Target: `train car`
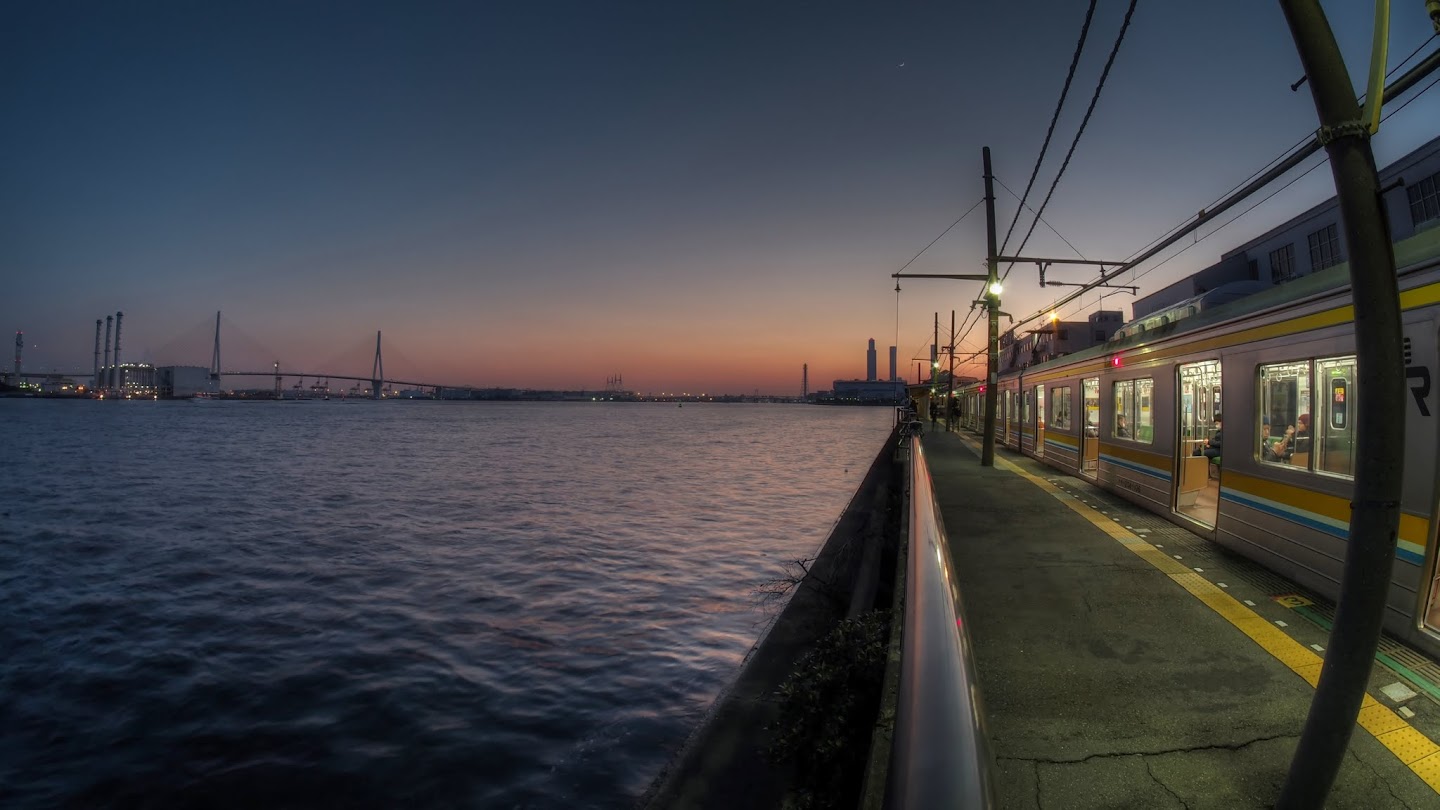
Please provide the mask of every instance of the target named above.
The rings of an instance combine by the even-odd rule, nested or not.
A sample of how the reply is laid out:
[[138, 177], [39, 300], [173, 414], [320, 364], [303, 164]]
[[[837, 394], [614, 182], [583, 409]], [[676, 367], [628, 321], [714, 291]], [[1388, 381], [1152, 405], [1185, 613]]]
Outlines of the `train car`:
[[[1085, 478], [1332, 599], [1339, 593], [1356, 459], [1354, 442], [1356, 362], [1348, 267], [1341, 264], [1220, 306], [1193, 308], [1193, 314], [1151, 328], [1126, 330], [1106, 344], [1000, 376], [1002, 443], [1071, 474]], [[1440, 580], [1437, 576], [1437, 453], [1435, 381], [1440, 360], [1440, 228], [1432, 228], [1397, 244], [1407, 380], [1405, 478], [1399, 536], [1387, 605], [1387, 630], [1440, 657]], [[984, 385], [974, 384], [959, 393], [975, 401], [973, 428], [983, 428]]]

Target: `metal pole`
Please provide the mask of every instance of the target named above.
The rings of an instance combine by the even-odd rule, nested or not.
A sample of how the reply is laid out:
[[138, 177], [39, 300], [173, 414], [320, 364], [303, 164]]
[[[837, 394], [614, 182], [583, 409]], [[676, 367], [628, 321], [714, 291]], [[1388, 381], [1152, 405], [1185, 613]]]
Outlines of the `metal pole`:
[[1310, 808], [1322, 806], [1338, 772], [1363, 701], [1380, 634], [1397, 538], [1402, 481], [1405, 399], [1401, 319], [1393, 248], [1369, 138], [1339, 49], [1318, 0], [1281, 0], [1318, 111], [1320, 135], [1330, 161], [1349, 252], [1357, 358], [1356, 427], [1356, 458], [1365, 460], [1356, 466], [1349, 536], [1336, 616], [1316, 691], [1277, 808]]
[[988, 317], [988, 338], [989, 344], [985, 393], [985, 420], [981, 464], [988, 467], [994, 466], [999, 355], [998, 333], [999, 321], [999, 300], [995, 290], [998, 285], [998, 256], [990, 150], [987, 145], [983, 150], [983, 156], [987, 234], [987, 277], [985, 296]]
[[949, 378], [947, 382], [946, 411], [946, 427], [947, 431], [952, 429], [952, 415], [954, 408], [953, 394], [954, 390], [955, 339], [956, 341], [955, 311], [951, 312], [950, 339], [948, 347], [949, 357]]
[[935, 402], [938, 385], [938, 346], [938, 310], [934, 317], [934, 328], [931, 357], [931, 373], [930, 380], [931, 384], [930, 411], [930, 420], [933, 428], [936, 423], [936, 406]]

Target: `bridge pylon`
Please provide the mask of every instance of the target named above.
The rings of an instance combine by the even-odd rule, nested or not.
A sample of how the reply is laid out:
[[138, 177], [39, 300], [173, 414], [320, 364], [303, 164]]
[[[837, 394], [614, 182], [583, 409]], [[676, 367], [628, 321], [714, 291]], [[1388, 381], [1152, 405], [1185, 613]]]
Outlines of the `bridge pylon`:
[[[216, 384], [217, 389], [221, 371], [221, 355], [220, 332], [221, 312], [217, 310], [212, 360], [209, 377], [211, 382]], [[97, 335], [98, 333], [98, 321], [97, 323]]]
[[372, 399], [381, 399], [381, 387], [383, 380], [383, 361], [381, 351], [381, 331], [377, 330], [376, 347], [374, 361], [372, 367]]

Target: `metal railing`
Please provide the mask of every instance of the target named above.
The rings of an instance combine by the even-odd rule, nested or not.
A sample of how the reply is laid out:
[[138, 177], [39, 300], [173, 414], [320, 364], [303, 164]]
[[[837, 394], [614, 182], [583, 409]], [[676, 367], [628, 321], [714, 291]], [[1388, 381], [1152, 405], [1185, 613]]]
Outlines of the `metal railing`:
[[972, 657], [974, 651], [966, 632], [947, 539], [920, 439], [910, 438], [908, 546], [901, 673], [886, 806], [895, 810], [992, 807], [991, 762]]

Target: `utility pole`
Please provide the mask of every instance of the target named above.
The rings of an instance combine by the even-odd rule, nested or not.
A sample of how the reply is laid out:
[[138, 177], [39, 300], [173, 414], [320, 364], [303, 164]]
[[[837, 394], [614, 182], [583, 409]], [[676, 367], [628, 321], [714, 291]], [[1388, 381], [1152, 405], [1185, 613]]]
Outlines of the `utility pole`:
[[[1280, 0], [1303, 66], [1321, 124], [1318, 137], [1328, 154], [1349, 251], [1357, 361], [1356, 457], [1365, 460], [1356, 465], [1348, 540], [1336, 615], [1318, 684], [1277, 808], [1311, 808], [1323, 805], [1343, 760], [1365, 693], [1379, 638], [1398, 531], [1406, 416], [1401, 317], [1393, 248], [1370, 141], [1380, 110], [1372, 107], [1368, 122], [1362, 115], [1343, 58], [1318, 0]], [[1366, 104], [1380, 105], [1382, 93], [1370, 92]], [[1377, 50], [1383, 55], [1383, 42], [1377, 34]], [[1383, 75], [1385, 59], [1380, 55], [1378, 70]]]
[[954, 408], [954, 381], [956, 333], [955, 322], [955, 310], [951, 311], [950, 338], [948, 347], [949, 357], [949, 378], [947, 382], [946, 411], [946, 431], [952, 430], [952, 415]]
[[988, 339], [987, 370], [985, 390], [985, 422], [982, 449], [981, 466], [992, 467], [994, 463], [996, 422], [998, 396], [999, 336], [999, 295], [1002, 289], [998, 279], [998, 260], [993, 183], [990, 150], [987, 145], [983, 150], [983, 158], [987, 236], [987, 278], [985, 296], [988, 319]]
[[930, 389], [931, 394], [929, 406], [932, 428], [935, 424], [935, 401], [938, 390], [938, 373], [939, 365], [937, 352], [938, 342], [938, 310], [934, 317], [934, 330], [932, 342]]

